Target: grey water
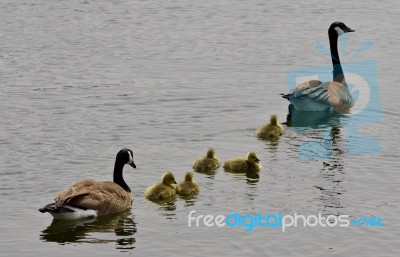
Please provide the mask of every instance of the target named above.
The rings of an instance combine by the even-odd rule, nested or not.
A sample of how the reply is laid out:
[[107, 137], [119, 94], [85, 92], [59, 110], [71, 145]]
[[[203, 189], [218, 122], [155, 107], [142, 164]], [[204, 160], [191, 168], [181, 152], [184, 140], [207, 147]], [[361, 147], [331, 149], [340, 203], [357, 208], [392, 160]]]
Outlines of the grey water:
[[[398, 256], [400, 240], [399, 137], [398, 65], [400, 54], [398, 26], [400, 2], [395, 0], [381, 1], [260, 1], [182, 1], [123, 0], [19, 1], [0, 0], [0, 238], [1, 256], [155, 256], [159, 255], [174, 256]], [[376, 80], [377, 90], [367, 92], [367, 99], [375, 99], [373, 105], [346, 115], [323, 117], [302, 114], [287, 124], [288, 102], [279, 96], [295, 84], [287, 76], [294, 70], [329, 66], [327, 28], [338, 19], [357, 31], [349, 35], [340, 49], [343, 63], [372, 62], [367, 75]], [[50, 202], [58, 191], [85, 177], [101, 180], [111, 180], [115, 154], [123, 147], [132, 148], [137, 169], [125, 167], [124, 176], [135, 195], [132, 210], [94, 220], [53, 221], [51, 215], [39, 213], [37, 209]], [[220, 161], [257, 151], [263, 167], [257, 176], [225, 173], [221, 167], [213, 174], [194, 174], [201, 188], [200, 194], [192, 199], [177, 198], [168, 203], [158, 204], [144, 200], [144, 189], [159, 180], [165, 171], [172, 171], [180, 182], [195, 159], [204, 155], [208, 148], [214, 148]], [[382, 217], [384, 226], [289, 227], [284, 233], [280, 228], [259, 226], [247, 233], [245, 227], [188, 226], [188, 213], [193, 210], [199, 215], [258, 214], [347, 215], [351, 218], [366, 217]], [[266, 123], [272, 114], [277, 114], [286, 132], [278, 141], [261, 141], [255, 137], [256, 128]]]

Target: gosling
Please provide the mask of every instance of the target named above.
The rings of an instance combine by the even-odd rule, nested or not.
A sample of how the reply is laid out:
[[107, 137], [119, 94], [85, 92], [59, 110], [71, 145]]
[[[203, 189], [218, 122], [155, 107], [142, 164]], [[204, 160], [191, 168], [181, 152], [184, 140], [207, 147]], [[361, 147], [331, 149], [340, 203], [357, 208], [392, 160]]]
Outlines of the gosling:
[[258, 138], [267, 139], [277, 138], [283, 135], [284, 130], [282, 126], [278, 123], [278, 119], [277, 115], [272, 115], [270, 118], [270, 124], [264, 125], [258, 128], [256, 132]]
[[148, 199], [153, 201], [162, 200], [175, 196], [176, 192], [175, 187], [171, 184], [177, 184], [174, 176], [171, 172], [167, 172], [163, 175], [162, 180], [162, 182], [151, 186], [146, 189], [145, 192], [145, 197]]
[[256, 153], [254, 152], [249, 152], [244, 160], [244, 158], [235, 158], [225, 161], [224, 165], [224, 169], [227, 171], [234, 172], [256, 172], [260, 170], [262, 166], [261, 165]]
[[209, 149], [206, 156], [202, 158], [196, 160], [193, 165], [193, 169], [197, 172], [206, 172], [213, 171], [219, 168], [220, 167], [220, 163], [218, 159], [215, 156], [215, 150], [213, 149]]
[[176, 188], [176, 193], [182, 196], [189, 196], [197, 194], [199, 192], [199, 188], [198, 184], [194, 181], [193, 176], [194, 176], [193, 172], [188, 172], [185, 174], [184, 181], [178, 184]]

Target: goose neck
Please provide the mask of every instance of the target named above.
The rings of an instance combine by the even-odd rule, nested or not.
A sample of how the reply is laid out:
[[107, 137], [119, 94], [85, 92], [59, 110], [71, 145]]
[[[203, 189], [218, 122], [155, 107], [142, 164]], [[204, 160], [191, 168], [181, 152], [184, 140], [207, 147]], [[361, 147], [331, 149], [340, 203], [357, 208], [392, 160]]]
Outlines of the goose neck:
[[331, 57], [333, 68], [333, 81], [338, 82], [344, 84], [346, 84], [344, 75], [339, 56], [338, 49], [338, 35], [335, 33], [329, 33], [330, 48], [331, 52]]
[[114, 182], [115, 183], [121, 186], [125, 191], [130, 192], [132, 191], [126, 183], [123, 177], [123, 171], [124, 163], [119, 162], [121, 161], [116, 160], [114, 168], [113, 180]]

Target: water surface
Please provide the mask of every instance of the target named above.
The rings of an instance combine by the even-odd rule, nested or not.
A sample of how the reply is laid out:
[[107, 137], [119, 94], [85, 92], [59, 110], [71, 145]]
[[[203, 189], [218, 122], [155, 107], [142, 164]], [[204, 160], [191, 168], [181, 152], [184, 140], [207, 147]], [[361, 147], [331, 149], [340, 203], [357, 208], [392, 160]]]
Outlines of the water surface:
[[[400, 121], [397, 111], [400, 107], [396, 91], [399, 82], [397, 65], [400, 55], [397, 22], [400, 5], [398, 1], [375, 2], [327, 1], [211, 1], [12, 1], [2, 0], [0, 4], [0, 130], [1, 256], [67, 256], [153, 255], [288, 256], [397, 256], [400, 241], [399, 210], [399, 159], [398, 132]], [[365, 110], [365, 119], [379, 112], [381, 119], [357, 127], [357, 134], [375, 138], [380, 144], [379, 152], [352, 154], [351, 146], [369, 147], [348, 130], [355, 118], [350, 115], [319, 118], [304, 116], [292, 127], [285, 126], [285, 135], [275, 142], [257, 140], [255, 129], [266, 122], [271, 114], [277, 114], [282, 122], [286, 121], [288, 103], [278, 95], [288, 91], [287, 73], [294, 69], [330, 65], [329, 58], [314, 49], [318, 41], [327, 48], [327, 29], [334, 20], [341, 20], [357, 31], [349, 35], [343, 60], [352, 60], [348, 57], [369, 40], [373, 46], [352, 61], [374, 60], [379, 84], [380, 109]], [[52, 221], [50, 215], [38, 213], [37, 209], [50, 202], [56, 193], [80, 178], [89, 177], [99, 180], [111, 180], [115, 154], [123, 147], [133, 148], [137, 169], [126, 168], [124, 174], [135, 195], [133, 208], [124, 213], [91, 221], [64, 222]], [[384, 218], [384, 227], [314, 228], [292, 228], [283, 233], [277, 228], [256, 228], [248, 234], [243, 228], [187, 227], [187, 214], [194, 209], [198, 214], [265, 213], [347, 215], [357, 217], [374, 215]], [[195, 159], [203, 155], [212, 146], [221, 160], [244, 155], [249, 151], [257, 151], [264, 167], [259, 174], [229, 174], [220, 169], [213, 174], [195, 174], [202, 191], [195, 199], [179, 199], [159, 205], [144, 199], [144, 188], [158, 181], [165, 170], [173, 171], [180, 182]], [[308, 141], [317, 142], [317, 147], [299, 150]]]

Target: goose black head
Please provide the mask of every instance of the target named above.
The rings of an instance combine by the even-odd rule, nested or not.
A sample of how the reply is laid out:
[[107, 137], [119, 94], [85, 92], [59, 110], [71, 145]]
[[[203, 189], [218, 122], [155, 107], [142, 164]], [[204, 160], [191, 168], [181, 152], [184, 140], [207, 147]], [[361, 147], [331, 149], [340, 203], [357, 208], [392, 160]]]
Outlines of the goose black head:
[[333, 22], [330, 26], [329, 30], [328, 31], [329, 35], [336, 34], [338, 36], [339, 36], [345, 33], [351, 32], [355, 32], [356, 31], [352, 29], [347, 26], [342, 22]]
[[123, 148], [125, 149], [122, 149], [118, 152], [116, 157], [117, 161], [122, 162], [120, 163], [128, 164], [134, 168], [136, 168], [136, 166], [133, 159], [133, 151], [129, 149]]

